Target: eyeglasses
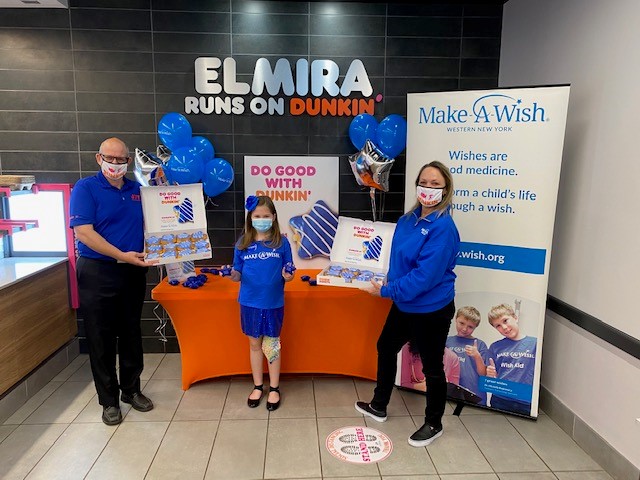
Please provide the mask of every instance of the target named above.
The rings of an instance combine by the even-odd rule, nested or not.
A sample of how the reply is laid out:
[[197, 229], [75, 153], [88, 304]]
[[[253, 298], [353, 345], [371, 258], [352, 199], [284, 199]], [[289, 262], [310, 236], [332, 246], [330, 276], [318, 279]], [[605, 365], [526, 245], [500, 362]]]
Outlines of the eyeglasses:
[[131, 157], [130, 156], [122, 157], [106, 155], [99, 153], [102, 159], [108, 163], [113, 164], [124, 164], [128, 163], [131, 159]]

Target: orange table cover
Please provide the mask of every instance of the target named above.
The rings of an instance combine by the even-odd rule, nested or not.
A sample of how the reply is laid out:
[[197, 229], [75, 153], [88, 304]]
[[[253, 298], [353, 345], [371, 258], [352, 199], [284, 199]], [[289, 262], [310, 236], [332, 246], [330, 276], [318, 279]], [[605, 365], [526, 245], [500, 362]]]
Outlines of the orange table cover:
[[[300, 279], [304, 274], [315, 278], [319, 270], [298, 270], [294, 280], [285, 284], [285, 314], [282, 335], [282, 373], [313, 373], [340, 374], [371, 379], [376, 379], [377, 358], [376, 343], [391, 306], [391, 300], [372, 296], [355, 288], [312, 286]], [[251, 373], [248, 340], [241, 330], [238, 297], [239, 284], [223, 277], [208, 275], [209, 281], [197, 290], [168, 285], [166, 278], [152, 290], [151, 294], [166, 310], [171, 318], [180, 347], [182, 364], [182, 389], [187, 390], [194, 382], [215, 377]]]

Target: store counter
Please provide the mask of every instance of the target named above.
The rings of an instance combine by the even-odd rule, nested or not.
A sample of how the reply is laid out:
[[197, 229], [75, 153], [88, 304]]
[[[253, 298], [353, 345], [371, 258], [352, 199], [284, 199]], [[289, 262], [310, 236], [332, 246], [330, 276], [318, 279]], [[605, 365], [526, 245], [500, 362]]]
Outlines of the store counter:
[[[310, 275], [313, 279], [320, 270], [297, 270], [295, 279], [285, 285], [285, 315], [282, 333], [282, 373], [311, 373], [340, 374], [370, 379], [376, 379], [377, 358], [376, 343], [391, 305], [391, 300], [372, 296], [358, 289], [310, 285], [299, 278], [303, 275]], [[196, 381], [223, 376], [251, 373], [248, 340], [241, 330], [238, 297], [239, 284], [227, 278], [208, 274], [209, 280], [204, 286], [194, 290], [178, 286], [170, 286], [165, 279], [151, 291], [152, 298], [160, 303], [170, 316], [180, 345], [182, 364], [182, 387], [185, 391]]]
[[68, 271], [68, 259], [64, 257], [12, 257], [0, 259], [0, 338], [2, 342], [0, 346], [0, 396], [24, 378], [76, 335], [77, 325], [75, 313], [69, 304]]

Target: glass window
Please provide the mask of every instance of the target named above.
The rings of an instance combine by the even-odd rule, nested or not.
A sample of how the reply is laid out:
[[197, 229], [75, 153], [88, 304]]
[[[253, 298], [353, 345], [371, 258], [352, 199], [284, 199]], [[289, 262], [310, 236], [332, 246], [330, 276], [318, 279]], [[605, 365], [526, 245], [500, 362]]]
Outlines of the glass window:
[[14, 233], [10, 238], [12, 255], [18, 256], [28, 253], [57, 254], [66, 253], [66, 239], [63, 192], [46, 191], [35, 194], [13, 194], [7, 199], [9, 218], [13, 220], [38, 220], [39, 224], [38, 228], [32, 228], [26, 231]]

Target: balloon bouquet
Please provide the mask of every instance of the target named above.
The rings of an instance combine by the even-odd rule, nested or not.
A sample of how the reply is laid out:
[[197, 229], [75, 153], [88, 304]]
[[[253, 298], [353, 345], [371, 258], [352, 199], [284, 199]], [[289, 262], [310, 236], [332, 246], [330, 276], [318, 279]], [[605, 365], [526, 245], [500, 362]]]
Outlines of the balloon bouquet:
[[[158, 146], [155, 154], [135, 148], [134, 174], [137, 181], [143, 186], [155, 186], [189, 184], [202, 182], [204, 192], [209, 199], [221, 194], [229, 188], [234, 178], [233, 168], [225, 159], [215, 157], [215, 151], [210, 141], [201, 136], [192, 136], [192, 128], [188, 120], [181, 114], [172, 112], [164, 115], [158, 125], [158, 135], [162, 144]], [[195, 274], [195, 263], [187, 261], [170, 264], [166, 266], [169, 279], [186, 277], [189, 281]], [[166, 342], [165, 330], [167, 321], [166, 315], [160, 316], [157, 311], [159, 304], [154, 309], [154, 313], [160, 324], [156, 330], [160, 336], [160, 340]]]
[[375, 197], [376, 190], [386, 193], [389, 189], [389, 177], [391, 169], [395, 161], [395, 157], [403, 151], [406, 145], [406, 135], [407, 127], [405, 119], [401, 116], [396, 114], [389, 115], [378, 124], [377, 120], [371, 115], [367, 114], [360, 114], [353, 118], [349, 128], [349, 136], [352, 143], [359, 151], [348, 157], [351, 168], [358, 184], [370, 188], [370, 195], [372, 208], [373, 220], [376, 221], [377, 211]]
[[202, 182], [204, 191], [209, 198], [217, 196], [227, 190], [233, 181], [234, 176], [232, 167], [225, 159], [215, 157], [215, 150], [210, 141], [201, 136], [192, 136], [192, 128], [188, 120], [179, 113], [172, 112], [164, 115], [158, 125], [158, 135], [162, 143], [157, 149], [155, 154], [136, 148], [135, 155], [134, 174], [139, 183], [144, 186], [183, 184]]

